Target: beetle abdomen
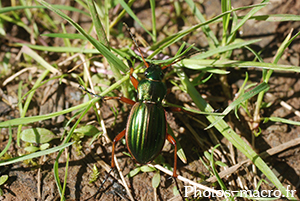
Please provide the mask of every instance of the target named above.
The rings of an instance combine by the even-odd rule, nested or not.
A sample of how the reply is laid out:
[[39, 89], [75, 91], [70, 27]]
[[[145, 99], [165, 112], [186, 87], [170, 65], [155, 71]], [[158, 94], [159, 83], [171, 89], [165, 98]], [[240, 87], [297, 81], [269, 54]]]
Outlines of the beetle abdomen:
[[133, 157], [137, 162], [141, 164], [145, 164], [152, 161], [159, 154], [163, 147], [165, 141], [166, 135], [166, 121], [165, 112], [162, 106], [160, 105], [149, 103], [137, 102], [132, 108], [128, 120], [126, 130], [126, 137], [127, 147], [129, 151]]

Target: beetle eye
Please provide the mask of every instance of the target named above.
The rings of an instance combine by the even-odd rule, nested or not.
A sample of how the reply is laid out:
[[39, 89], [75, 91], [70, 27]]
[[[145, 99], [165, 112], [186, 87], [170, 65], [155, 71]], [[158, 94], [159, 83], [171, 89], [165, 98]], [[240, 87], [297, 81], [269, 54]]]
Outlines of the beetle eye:
[[164, 73], [162, 71], [160, 74], [160, 78], [163, 79], [164, 77]]

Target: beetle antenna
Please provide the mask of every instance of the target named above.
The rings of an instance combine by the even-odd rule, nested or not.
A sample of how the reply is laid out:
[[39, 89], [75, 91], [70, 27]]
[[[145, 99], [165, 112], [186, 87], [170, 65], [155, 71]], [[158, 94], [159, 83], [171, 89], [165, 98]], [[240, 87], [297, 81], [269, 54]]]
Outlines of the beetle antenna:
[[162, 67], [161, 69], [163, 70], [167, 68], [168, 67], [169, 67], [174, 64], [186, 58], [187, 58], [192, 55], [196, 53], [197, 53], [197, 51], [194, 51], [190, 52], [186, 55], [179, 57], [180, 58], [170, 64], [167, 65]]
[[102, 55], [96, 55], [98, 56], [93, 56], [90, 58], [84, 61], [83, 61], [79, 64], [72, 68], [71, 70], [67, 71], [67, 73], [69, 73], [73, 71], [79, 67], [80, 66], [84, 64], [85, 63], [86, 63], [94, 58], [102, 57], [100, 56]]
[[110, 175], [110, 174], [113, 169], [112, 167], [109, 172], [107, 174], [105, 178], [102, 182], [102, 183], [95, 194], [85, 200], [86, 201], [91, 200], [89, 199], [94, 198], [95, 199], [97, 195], [100, 191], [102, 188], [104, 184], [107, 180]]
[[181, 192], [177, 181], [176, 178], [174, 178], [175, 184], [178, 191], [182, 199], [183, 201], [184, 199], [184, 198]]
[[99, 187], [99, 191], [100, 190], [110, 175], [110, 174], [113, 169], [112, 167], [107, 174], [105, 178], [102, 182], [101, 186]]
[[134, 37], [134, 36], [125, 22], [123, 23], [130, 35], [135, 45], [139, 52], [140, 53], [145, 65], [146, 65], [147, 69], [149, 66], [149, 65], [145, 60], [143, 54], [138, 45]]
[[89, 91], [90, 90], [85, 89], [83, 86], [79, 85], [79, 88], [88, 93], [96, 97], [100, 97], [99, 98], [103, 99], [104, 97]]
[[174, 64], [186, 58], [187, 57], [183, 57], [165, 66], [161, 67], [162, 70], [167, 69], [165, 68], [169, 67]]

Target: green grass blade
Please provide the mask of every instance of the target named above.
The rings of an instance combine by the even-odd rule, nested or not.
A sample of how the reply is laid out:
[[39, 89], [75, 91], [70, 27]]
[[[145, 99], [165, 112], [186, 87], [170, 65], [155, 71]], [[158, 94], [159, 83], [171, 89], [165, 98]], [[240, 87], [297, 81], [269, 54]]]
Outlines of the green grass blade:
[[[0, 19], [0, 36], [2, 36], [6, 35], [6, 32], [4, 26], [4, 20]], [[2, 8], [0, 3], [0, 5], [0, 11]]]
[[73, 107], [60, 111], [43, 115], [34, 116], [19, 118], [8, 120], [9, 121], [0, 122], [0, 128], [9, 127], [10, 125], [12, 126], [16, 126], [22, 124], [28, 124], [36, 122], [41, 121], [55, 117], [71, 112], [75, 110], [81, 109], [84, 107], [85, 107], [90, 104], [94, 104], [95, 102], [99, 100], [99, 98], [95, 98], [89, 101]]
[[[217, 38], [213, 32], [208, 25], [205, 25], [201, 27], [208, 40], [208, 42], [211, 48], [214, 48], [219, 46], [219, 42]], [[185, 0], [186, 2], [189, 6], [195, 16], [199, 19], [201, 23], [204, 23], [206, 21], [204, 17], [197, 7], [193, 0]]]
[[263, 59], [259, 54], [260, 53], [258, 53], [248, 46], [245, 46], [245, 48], [246, 48], [251, 52], [252, 52], [254, 56], [255, 54], [256, 59], [255, 60], [257, 59], [258, 61], [263, 63], [264, 62]]
[[36, 61], [42, 66], [54, 74], [55, 74], [60, 72], [55, 68], [52, 66], [40, 56], [35, 52], [27, 46], [25, 44], [22, 49], [23, 53], [27, 54], [28, 55], [34, 59]]
[[[110, 29], [116, 25], [124, 16], [126, 14], [126, 10], [124, 8], [120, 13], [113, 21], [113, 22], [110, 23], [109, 29]], [[135, 1], [136, 0], [129, 0], [127, 5], [129, 6], [127, 7], [131, 7], [132, 5]]]
[[69, 167], [69, 154], [68, 152], [66, 160], [65, 173], [64, 182], [63, 186], [62, 193], [61, 201], [65, 200], [65, 195], [64, 197], [65, 193], [67, 184], [68, 167]]
[[[269, 15], [262, 15], [252, 16], [248, 19], [252, 19], [264, 21], [276, 22], [291, 21], [300, 21], [300, 15], [286, 14], [271, 14]], [[241, 15], [239, 18], [243, 18]]]
[[18, 106], [20, 114], [24, 113], [23, 112], [23, 102], [20, 100], [24, 100], [22, 98], [22, 94], [23, 90], [22, 89], [23, 83], [24, 82], [20, 81], [18, 87], [18, 101], [19, 99]]
[[210, 129], [211, 128], [221, 120], [228, 114], [233, 110], [239, 105], [243, 103], [244, 101], [248, 100], [259, 93], [263, 91], [269, 90], [268, 89], [269, 87], [267, 83], [263, 82], [253, 89], [245, 93], [232, 102], [224, 111], [222, 114], [225, 116], [217, 117], [217, 120], [209, 125], [206, 129]]
[[[71, 48], [72, 47], [71, 42], [69, 38], [63, 38], [64, 44], [63, 46]], [[61, 28], [62, 30], [66, 35], [67, 31], [64, 24], [62, 23], [61, 22]], [[69, 54], [71, 53], [67, 53], [67, 57], [71, 57], [69, 56], [74, 55], [73, 53]]]
[[168, 134], [169, 134], [175, 139], [177, 146], [177, 155], [180, 159], [182, 162], [186, 164], [187, 163], [187, 159], [183, 149], [182, 148], [179, 141], [178, 140], [175, 136], [172, 129], [170, 127], [168, 123], [168, 131], [167, 129]]
[[2, 150], [0, 154], [0, 158], [6, 153], [9, 148], [12, 141], [12, 130], [10, 125], [9, 127], [9, 137], [8, 142], [4, 149]]
[[164, 39], [154, 44], [150, 49], [155, 51], [147, 58], [151, 58], [160, 52], [165, 48], [178, 41], [187, 35], [201, 27], [206, 25], [218, 22], [218, 20], [229, 13], [240, 10], [251, 8], [260, 7], [266, 4], [260, 4], [258, 5], [254, 5], [237, 8], [223, 13], [203, 23], [195, 25], [187, 29], [180, 31], [177, 33], [167, 37]]
[[[277, 64], [277, 63], [283, 54], [285, 49], [289, 46], [292, 41], [300, 34], [300, 32], [298, 32], [295, 36], [291, 38], [292, 32], [290, 32], [285, 39], [278, 49], [276, 54], [274, 58], [273, 64]], [[262, 92], [260, 92], [257, 99], [253, 117], [254, 122], [258, 122], [260, 121], [260, 117], [259, 112], [260, 114], [260, 108], [263, 100], [264, 92], [263, 90]], [[273, 73], [274, 70], [273, 69], [269, 69], [266, 73], [264, 70], [264, 82], [268, 83], [269, 79]]]
[[[225, 46], [226, 44], [227, 38], [229, 33], [228, 32], [229, 27], [230, 17], [231, 14], [229, 13], [223, 16], [223, 25], [222, 42], [222, 46]], [[222, 13], [224, 13], [230, 10], [231, 8], [231, 1], [229, 0], [221, 0], [221, 3]]]
[[[73, 107], [60, 111], [48, 114], [36, 116], [27, 117], [14, 119], [8, 120], [9, 121], [0, 122], [0, 128], [12, 126], [15, 126], [21, 124], [27, 124], [45, 120], [48, 119], [61, 115], [71, 112], [75, 110], [79, 110], [83, 108], [88, 106], [90, 104], [95, 104], [95, 102], [99, 101], [99, 98], [95, 98], [89, 101]], [[104, 96], [105, 95], [111, 91], [119, 87], [120, 87], [121, 84], [129, 79], [129, 75], [125, 75], [122, 79], [112, 85], [107, 89], [100, 94], [100, 96]]]
[[[89, 9], [91, 13], [92, 19], [95, 26], [96, 31], [98, 38], [100, 41], [100, 43], [104, 44], [109, 50], [110, 48], [110, 46], [104, 29], [102, 25], [102, 23], [99, 17], [99, 8], [97, 11], [96, 5], [93, 0], [87, 0], [87, 2]], [[123, 63], [119, 67], [120, 63], [112, 62], [113, 61], [105, 56], [107, 58], [113, 72], [117, 80], [121, 79], [122, 75], [121, 76], [120, 70], [125, 73], [126, 69], [127, 68], [123, 68], [122, 70], [122, 66], [124, 66], [123, 62], [120, 62]], [[124, 94], [127, 94], [127, 88], [123, 87], [122, 89], [123, 89]], [[105, 5], [105, 9], [106, 11], [104, 12], [108, 12], [106, 9], [107, 9], [107, 5]], [[109, 34], [109, 30], [107, 30], [108, 32]]]
[[[54, 172], [56, 184], [61, 197], [64, 201], [63, 191], [63, 187], [62, 189], [59, 177], [58, 169], [59, 159], [63, 151], [64, 150], [60, 150], [56, 158], [54, 165]], [[71, 129], [68, 133], [68, 134], [64, 140], [63, 143], [66, 144], [69, 142], [75, 129], [76, 129], [81, 120], [86, 114], [93, 105], [92, 103], [88, 105], [83, 109], [85, 109], [82, 113], [81, 115]], [[91, 102], [90, 100], [88, 103]]]
[[235, 37], [236, 32], [240, 29], [240, 27], [244, 25], [247, 20], [257, 12], [265, 6], [267, 5], [265, 4], [269, 2], [269, 0], [264, 0], [256, 7], [255, 7], [248, 12], [240, 22], [239, 20], [239, 23], [234, 26], [236, 27], [233, 27], [232, 31], [229, 37], [228, 36], [227, 44], [231, 43], [232, 42], [234, 37]]
[[[216, 148], [220, 146], [220, 144], [217, 144], [212, 150], [210, 155], [209, 156], [210, 160], [208, 161], [210, 161], [210, 165], [214, 175], [215, 175], [216, 178], [223, 192], [227, 192], [227, 188], [226, 186], [220, 177], [218, 172], [216, 168], [216, 163], [214, 159], [214, 151]], [[232, 201], [233, 201], [233, 199], [230, 194], [228, 199]]]
[[[56, 76], [48, 79], [36, 86], [34, 88], [32, 87], [27, 93], [23, 94], [23, 97], [21, 93], [19, 96], [17, 97], [19, 97], [18, 100], [22, 100], [26, 98], [26, 96], [40, 87], [52, 80], [62, 79], [64, 77], [69, 76], [65, 74], [61, 76]], [[20, 107], [19, 105], [20, 110], [22, 109], [21, 105]], [[21, 101], [18, 102], [21, 103]]]
[[155, 0], [150, 0], [150, 5], [152, 13], [152, 31], [153, 33], [152, 38], [153, 42], [156, 42], [157, 37], [156, 26], [156, 22], [155, 7]]
[[245, 68], [250, 68], [252, 67], [260, 69], [269, 69], [281, 71], [300, 72], [300, 67], [298, 66], [294, 66], [275, 64], [271, 63], [253, 62], [244, 61], [226, 60], [212, 60], [208, 59], [204, 60], [185, 59], [181, 61], [183, 65], [190, 69], [199, 70], [203, 69], [203, 67], [223, 67], [221, 68], [227, 67], [236, 68], [234, 67]]
[[3, 22], [3, 20], [11, 23], [21, 27], [25, 29], [30, 35], [31, 31], [30, 27], [27, 26], [23, 21], [19, 20], [17, 20], [9, 16], [4, 14], [0, 14], [0, 20], [1, 18]]
[[[99, 53], [99, 50], [95, 49], [85, 49], [84, 47], [80, 48], [72, 47], [60, 47], [46, 46], [34, 45], [26, 44], [27, 47], [37, 50], [53, 52], [68, 52], [73, 53], [71, 52], [78, 53], [84, 53], [89, 54], [87, 53], [95, 54]], [[21, 43], [17, 43], [15, 45], [19, 46], [23, 46], [25, 45]]]
[[100, 20], [98, 16], [99, 16], [96, 9], [95, 4], [96, 3], [92, 0], [88, 0], [86, 1], [89, 8], [90, 13], [91, 11], [91, 16], [93, 21], [98, 38], [105, 46], [109, 48], [110, 47], [108, 41], [107, 37], [106, 36], [105, 31]]
[[138, 23], [147, 33], [148, 34], [153, 38], [154, 37], [153, 34], [148, 31], [139, 19], [134, 13], [124, 0], [119, 0], [119, 2], [126, 12], [132, 17], [134, 21]]
[[300, 34], [300, 32], [299, 32], [296, 34], [291, 38], [290, 37], [292, 33], [291, 31], [290, 33], [286, 38], [282, 44], [280, 46], [275, 56], [274, 61], [273, 63], [277, 64], [279, 60], [282, 56], [284, 53], [284, 52], [287, 48]]
[[62, 188], [59, 176], [58, 167], [59, 169], [59, 163], [58, 161], [62, 153], [62, 151], [60, 151], [57, 156], [55, 162], [53, 166], [54, 176], [55, 182], [56, 180], [56, 185], [58, 189], [59, 195], [60, 193], [61, 198], [64, 198], [62, 194]]
[[3, 166], [15, 163], [26, 160], [39, 157], [41, 156], [50, 154], [56, 152], [65, 148], [73, 144], [73, 142], [71, 142], [69, 143], [63, 144], [46, 150], [40, 151], [25, 155], [21, 156], [20, 156], [6, 160], [2, 161], [0, 161], [0, 166]]
[[266, 117], [268, 118], [264, 118], [264, 122], [270, 121], [283, 123], [293, 125], [300, 126], [300, 122], [298, 121], [294, 121], [278, 117]]
[[[13, 11], [20, 10], [29, 9], [40, 8], [44, 9], [45, 7], [46, 6], [37, 5], [35, 6], [21, 6], [5, 7], [0, 9], [0, 14]], [[77, 8], [71, 6], [59, 5], [51, 5], [57, 9], [70, 11], [74, 12], [78, 12], [87, 16], [90, 16], [89, 13], [83, 11]]]
[[239, 40], [237, 40], [231, 44], [221, 47], [207, 51], [196, 56], [192, 57], [192, 59], [204, 59], [221, 53], [229, 51], [240, 48], [245, 47], [245, 46], [259, 42], [262, 39], [254, 39], [256, 40], [245, 41], [239, 42]]
[[75, 39], [85, 40], [87, 39], [83, 36], [79, 34], [63, 33], [50, 33], [48, 34], [41, 34], [41, 36], [52, 37], [62, 38]]

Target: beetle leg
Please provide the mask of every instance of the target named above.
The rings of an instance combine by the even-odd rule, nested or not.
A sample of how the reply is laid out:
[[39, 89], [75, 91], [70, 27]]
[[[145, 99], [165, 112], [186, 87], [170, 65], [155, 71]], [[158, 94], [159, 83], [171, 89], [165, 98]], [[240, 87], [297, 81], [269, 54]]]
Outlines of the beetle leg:
[[168, 108], [173, 112], [184, 112], [191, 115], [194, 115], [195, 113], [188, 111], [182, 108], [176, 107], [166, 107]]
[[114, 97], [105, 96], [101, 98], [106, 101], [107, 100], [116, 99], [128, 104], [133, 105], [136, 103], [136, 102], [130, 99], [123, 97], [117, 97], [119, 96], [115, 97]]
[[174, 145], [175, 148], [174, 153], [174, 162], [173, 173], [173, 177], [176, 178], [177, 176], [176, 172], [177, 168], [177, 145], [175, 140], [171, 135], [167, 133], [167, 140], [173, 145]]
[[117, 135], [114, 139], [113, 141], [112, 152], [111, 169], [112, 168], [116, 167], [115, 166], [114, 156], [115, 152], [115, 146], [116, 142], [117, 142], [122, 138], [125, 136], [126, 131], [125, 129]]
[[[97, 94], [95, 94], [91, 92], [84, 88], [80, 85], [79, 88], [80, 88], [86, 92], [94, 96], [101, 98], [101, 100], [105, 100], [116, 99], [128, 104], [134, 105], [135, 103], [136, 102], [132, 100], [124, 97], [113, 97], [105, 96], [101, 96]], [[138, 85], [138, 81], [132, 76], [135, 80], [137, 83]], [[138, 86], [134, 87], [137, 88], [137, 87]]]
[[132, 83], [135, 88], [136, 89], [137, 89], [139, 81], [138, 83], [138, 80], [134, 77], [132, 75], [134, 70], [131, 66], [130, 71], [130, 79]]

